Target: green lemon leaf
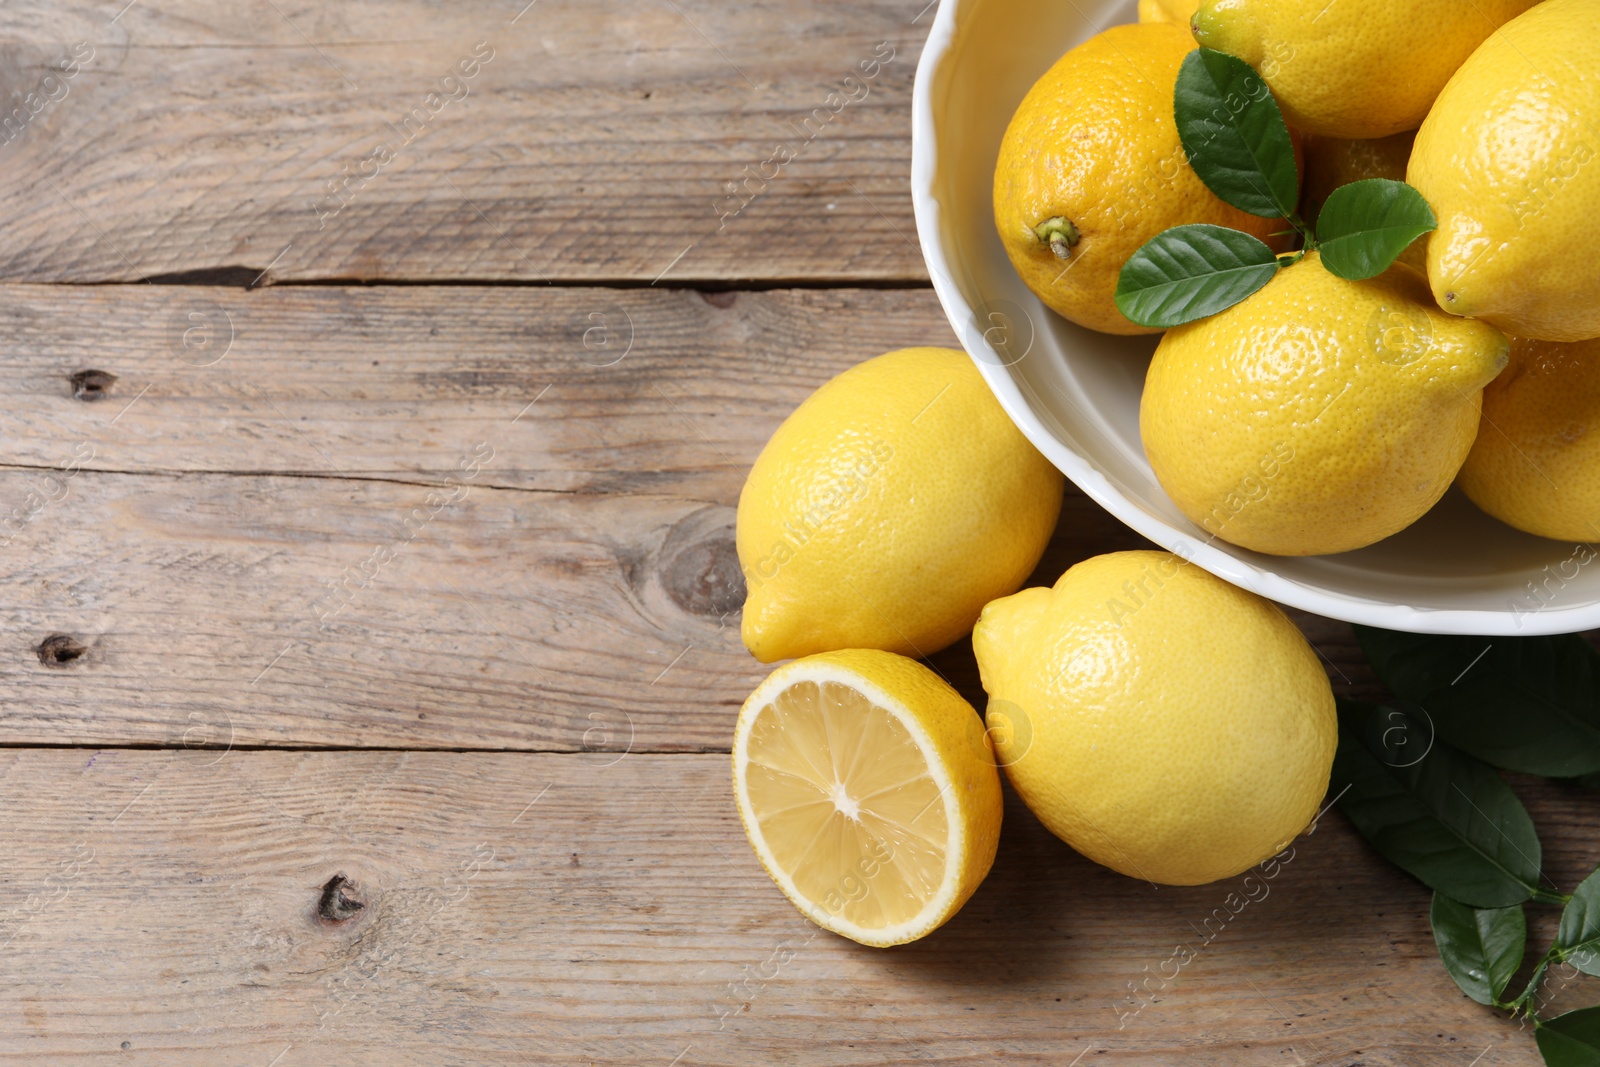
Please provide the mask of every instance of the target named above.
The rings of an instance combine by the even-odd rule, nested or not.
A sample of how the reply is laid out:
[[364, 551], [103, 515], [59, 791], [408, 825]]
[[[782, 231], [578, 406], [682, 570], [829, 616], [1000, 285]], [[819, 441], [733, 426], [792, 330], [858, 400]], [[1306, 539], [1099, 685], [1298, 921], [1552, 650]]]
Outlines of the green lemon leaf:
[[1125, 317], [1140, 325], [1164, 329], [1223, 311], [1265, 286], [1278, 270], [1278, 261], [1272, 250], [1257, 238], [1236, 230], [1208, 224], [1191, 224], [1166, 230], [1140, 247], [1122, 267], [1114, 302]]
[[1497, 767], [1543, 776], [1564, 778], [1600, 774], [1600, 656], [1582, 637], [1490, 638], [1407, 634], [1356, 625], [1356, 636], [1378, 676], [1396, 696], [1424, 707], [1443, 741]]
[[1563, 910], [1556, 942], [1561, 957], [1585, 974], [1600, 977], [1600, 870], [1595, 871], [1580, 884]]
[[1430, 915], [1431, 926], [1440, 956], [1452, 978], [1465, 994], [1480, 1004], [1494, 1006], [1522, 962], [1526, 943], [1526, 919], [1521, 905], [1492, 909], [1472, 908], [1435, 892]]
[[1182, 145], [1195, 172], [1217, 197], [1248, 213], [1267, 218], [1291, 218], [1298, 200], [1299, 176], [1292, 141], [1278, 105], [1266, 82], [1245, 61], [1215, 50], [1201, 48], [1188, 54], [1181, 66], [1174, 92], [1174, 112]]
[[1433, 738], [1424, 720], [1401, 709], [1339, 701], [1340, 732], [1331, 786], [1339, 795], [1339, 806], [1366, 840], [1383, 856], [1441, 894], [1478, 908], [1501, 908], [1519, 904], [1534, 894], [1540, 875], [1541, 848], [1531, 820], [1517, 797], [1490, 767]]
[[1438, 227], [1436, 217], [1420, 193], [1405, 182], [1376, 178], [1354, 182], [1340, 187], [1329, 196], [1316, 222], [1317, 237], [1323, 265], [1335, 275], [1352, 280], [1367, 279], [1385, 271], [1416, 238]]
[[1600, 1067], [1600, 1007], [1592, 1007], [1569, 1012], [1542, 1023], [1536, 1031], [1536, 1041], [1547, 1067]]

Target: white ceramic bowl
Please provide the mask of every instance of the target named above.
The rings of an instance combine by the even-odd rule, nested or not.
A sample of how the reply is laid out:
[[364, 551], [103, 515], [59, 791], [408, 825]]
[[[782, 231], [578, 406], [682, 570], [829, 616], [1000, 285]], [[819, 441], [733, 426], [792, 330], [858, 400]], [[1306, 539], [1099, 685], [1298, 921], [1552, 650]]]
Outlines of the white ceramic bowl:
[[1080, 328], [1047, 310], [1023, 285], [1007, 258], [993, 225], [990, 187], [1000, 141], [1014, 109], [1037, 78], [1065, 51], [1108, 26], [1135, 20], [1134, 0], [942, 0], [918, 68], [914, 93], [912, 191], [919, 236], [935, 290], [962, 343], [1013, 420], [1033, 443], [1084, 492], [1137, 532], [1231, 582], [1283, 603], [1339, 619], [1406, 631], [1524, 636], [1600, 627], [1600, 567], [1591, 548], [1521, 534], [1482, 514], [1456, 489], [1412, 528], [1368, 548], [1332, 556], [1291, 558], [1262, 555], [1215, 540], [1183, 516], [1160, 488], [1144, 455], [1138, 430], [1139, 398], [1155, 338], [1117, 338]]

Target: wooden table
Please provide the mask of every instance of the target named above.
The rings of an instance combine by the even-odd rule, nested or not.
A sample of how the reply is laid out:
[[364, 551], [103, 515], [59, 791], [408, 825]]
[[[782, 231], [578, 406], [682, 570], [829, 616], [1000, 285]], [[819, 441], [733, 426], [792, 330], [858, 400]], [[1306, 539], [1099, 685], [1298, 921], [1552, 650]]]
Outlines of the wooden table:
[[[1094, 867], [1051, 837], [1013, 799], [995, 872], [955, 922], [921, 944], [875, 952], [810, 928], [767, 880], [745, 844], [730, 797], [727, 749], [737, 707], [764, 672], [740, 647], [733, 510], [746, 469], [777, 422], [818, 384], [861, 359], [903, 344], [953, 344], [917, 250], [907, 187], [910, 85], [931, 12], [922, 1], [389, 0], [11, 0], [0, 20], [0, 97], [24, 94], [0, 145], [3, 588], [0, 1063], [289, 1066], [317, 1064], [1279, 1064], [1483, 1066], [1538, 1063], [1529, 1033], [1461, 997], [1434, 958], [1423, 889], [1378, 859], [1332, 811], [1269, 887], [1174, 978], [1161, 966], [1235, 887], [1155, 888]], [[1519, 782], [1545, 833], [1549, 873], [1568, 886], [1600, 860], [1595, 795]], [[1038, 579], [1138, 539], [1073, 491]], [[1345, 625], [1299, 615], [1343, 694], [1376, 692]], [[882, 72], [824, 124], [805, 122], [875, 52]], [[983, 697], [965, 644], [936, 659], [976, 702]]]

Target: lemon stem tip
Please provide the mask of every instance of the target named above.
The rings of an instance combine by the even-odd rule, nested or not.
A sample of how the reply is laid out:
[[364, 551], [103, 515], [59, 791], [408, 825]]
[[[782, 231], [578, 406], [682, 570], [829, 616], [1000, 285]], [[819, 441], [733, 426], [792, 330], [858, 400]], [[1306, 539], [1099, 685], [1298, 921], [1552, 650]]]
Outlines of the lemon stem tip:
[[1064, 217], [1057, 216], [1045, 220], [1034, 227], [1033, 233], [1040, 242], [1047, 243], [1055, 256], [1062, 261], [1070, 258], [1071, 250], [1081, 239], [1080, 233], [1072, 223]]

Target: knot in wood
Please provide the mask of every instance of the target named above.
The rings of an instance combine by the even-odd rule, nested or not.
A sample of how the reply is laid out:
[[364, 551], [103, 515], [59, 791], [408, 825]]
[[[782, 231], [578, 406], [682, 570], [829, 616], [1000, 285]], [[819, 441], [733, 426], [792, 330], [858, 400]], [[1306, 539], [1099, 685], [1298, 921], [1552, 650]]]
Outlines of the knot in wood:
[[41, 664], [49, 668], [64, 669], [88, 654], [88, 647], [69, 635], [57, 633], [47, 636], [37, 647], [36, 652]]
[[686, 516], [673, 526], [664, 540], [659, 559], [659, 573], [663, 588], [674, 603], [688, 614], [721, 619], [742, 606], [746, 590], [735, 547], [733, 508], [708, 506]]
[[358, 887], [341, 873], [333, 875], [322, 888], [317, 910], [318, 918], [327, 923], [336, 924], [348, 921], [366, 906]]
[[69, 376], [74, 398], [81, 401], [92, 402], [102, 399], [108, 394], [111, 387], [118, 379], [116, 375], [110, 372], [96, 369], [83, 369]]

